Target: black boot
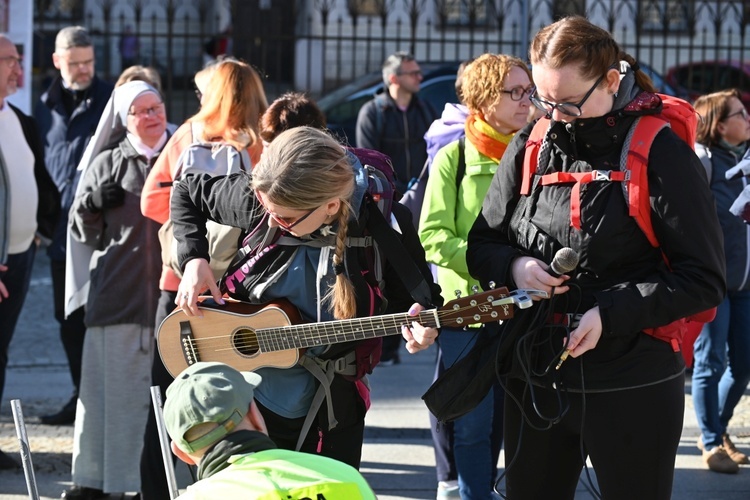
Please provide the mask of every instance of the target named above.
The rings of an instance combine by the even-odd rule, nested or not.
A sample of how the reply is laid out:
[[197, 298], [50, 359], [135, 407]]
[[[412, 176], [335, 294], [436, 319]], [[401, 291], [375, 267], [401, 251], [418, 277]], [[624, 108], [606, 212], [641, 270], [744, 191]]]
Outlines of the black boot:
[[48, 425], [69, 425], [73, 424], [75, 420], [77, 400], [77, 395], [74, 395], [62, 408], [61, 410], [53, 414], [40, 417], [41, 424]]
[[62, 499], [73, 500], [93, 500], [103, 498], [107, 495], [102, 490], [98, 489], [74, 485], [72, 487], [64, 491], [61, 496]]

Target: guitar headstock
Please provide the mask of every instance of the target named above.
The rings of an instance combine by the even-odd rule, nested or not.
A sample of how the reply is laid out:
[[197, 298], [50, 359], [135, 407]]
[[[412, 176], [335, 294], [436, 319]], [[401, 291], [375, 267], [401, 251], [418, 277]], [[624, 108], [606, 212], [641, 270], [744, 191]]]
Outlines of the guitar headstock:
[[509, 297], [510, 293], [506, 287], [500, 287], [489, 291], [458, 298], [451, 300], [440, 309], [439, 314], [441, 326], [456, 327], [462, 327], [472, 324], [504, 320], [513, 317], [513, 303], [501, 303], [498, 299]]

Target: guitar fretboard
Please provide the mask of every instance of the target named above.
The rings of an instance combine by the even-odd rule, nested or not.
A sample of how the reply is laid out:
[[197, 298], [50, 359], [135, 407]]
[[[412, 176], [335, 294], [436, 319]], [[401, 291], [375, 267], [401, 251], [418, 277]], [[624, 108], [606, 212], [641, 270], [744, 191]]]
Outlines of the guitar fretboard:
[[365, 318], [359, 318], [326, 322], [267, 328], [260, 329], [255, 331], [261, 352], [271, 352], [292, 349], [307, 348], [351, 341], [361, 340], [391, 335], [400, 334], [402, 325], [410, 326], [414, 320], [427, 327], [439, 327], [438, 315], [436, 310], [422, 311], [418, 316], [413, 316], [403, 313]]

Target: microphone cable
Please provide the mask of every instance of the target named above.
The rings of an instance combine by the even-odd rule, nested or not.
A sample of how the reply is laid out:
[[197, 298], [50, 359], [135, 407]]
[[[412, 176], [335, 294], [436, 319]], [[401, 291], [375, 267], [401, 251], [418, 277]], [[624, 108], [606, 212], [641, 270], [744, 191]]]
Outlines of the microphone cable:
[[[508, 397], [518, 408], [521, 414], [521, 423], [518, 433], [518, 440], [513, 458], [495, 480], [493, 490], [504, 499], [508, 498], [500, 491], [499, 485], [514, 465], [519, 454], [523, 441], [523, 432], [526, 425], [537, 431], [550, 430], [552, 426], [561, 421], [570, 409], [567, 389], [555, 368], [570, 341], [571, 328], [569, 324], [557, 324], [552, 320], [558, 300], [565, 300], [564, 306], [568, 305], [568, 295], [556, 296], [553, 287], [550, 299], [538, 302], [533, 316], [525, 333], [521, 334], [515, 344], [513, 355], [522, 373], [525, 387], [521, 401], [509, 390], [504, 380], [505, 376], [500, 372], [500, 363], [496, 362], [495, 371], [496, 378]], [[538, 405], [533, 379], [551, 375], [553, 376], [553, 385], [557, 398], [557, 412], [547, 416]], [[601, 494], [594, 484], [587, 464], [583, 436], [586, 406], [583, 359], [580, 359], [580, 367], [582, 409], [581, 424], [579, 436], [579, 447], [588, 484], [582, 483], [594, 498], [601, 500]], [[549, 350], [554, 353], [549, 363], [540, 370], [535, 370], [533, 366], [535, 354], [544, 344], [548, 344]], [[560, 328], [565, 329], [565, 342], [563, 346], [555, 347], [553, 335], [539, 335]], [[525, 410], [524, 405], [527, 401], [527, 397], [531, 398], [531, 403], [536, 416], [543, 421], [542, 425], [535, 424]], [[577, 284], [569, 282], [565, 284], [577, 290], [577, 300], [572, 314], [577, 314], [581, 306], [581, 290]], [[568, 306], [562, 310], [571, 310]]]

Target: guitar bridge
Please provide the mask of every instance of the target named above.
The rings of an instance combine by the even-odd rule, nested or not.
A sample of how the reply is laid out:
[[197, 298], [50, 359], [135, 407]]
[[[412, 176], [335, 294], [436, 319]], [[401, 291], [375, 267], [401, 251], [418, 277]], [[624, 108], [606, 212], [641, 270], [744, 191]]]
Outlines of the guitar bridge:
[[189, 321], [182, 321], [180, 324], [180, 340], [183, 351], [183, 355], [188, 366], [189, 366], [200, 361], [200, 357], [196, 348], [193, 334], [190, 323]]

